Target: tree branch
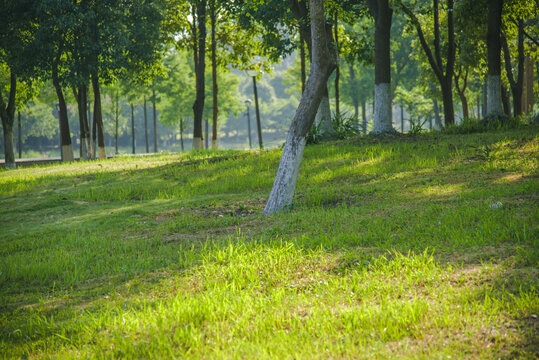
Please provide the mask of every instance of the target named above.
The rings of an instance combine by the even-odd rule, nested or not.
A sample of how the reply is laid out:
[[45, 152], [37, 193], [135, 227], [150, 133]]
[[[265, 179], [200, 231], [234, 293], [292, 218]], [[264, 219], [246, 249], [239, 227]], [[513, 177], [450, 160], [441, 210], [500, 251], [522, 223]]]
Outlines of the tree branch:
[[409, 18], [412, 23], [416, 28], [422, 47], [433, 70], [435, 74], [441, 82], [443, 79], [443, 74], [441, 68], [437, 64], [434, 58], [431, 50], [425, 39], [424, 34], [418, 19], [414, 13], [407, 7], [403, 4], [401, 0], [395, 0], [397, 5]]

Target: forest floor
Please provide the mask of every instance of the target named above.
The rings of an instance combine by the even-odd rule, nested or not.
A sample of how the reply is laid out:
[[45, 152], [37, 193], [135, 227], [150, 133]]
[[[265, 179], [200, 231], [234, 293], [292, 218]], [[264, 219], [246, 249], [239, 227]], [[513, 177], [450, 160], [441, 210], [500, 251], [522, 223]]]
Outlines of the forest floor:
[[260, 214], [272, 186], [281, 150], [204, 152], [115, 159], [0, 171], [0, 358], [303, 358], [314, 359], [403, 358], [446, 359], [539, 358], [539, 126], [466, 135], [429, 134], [386, 138], [364, 137], [307, 146], [293, 206], [287, 213], [266, 217]]

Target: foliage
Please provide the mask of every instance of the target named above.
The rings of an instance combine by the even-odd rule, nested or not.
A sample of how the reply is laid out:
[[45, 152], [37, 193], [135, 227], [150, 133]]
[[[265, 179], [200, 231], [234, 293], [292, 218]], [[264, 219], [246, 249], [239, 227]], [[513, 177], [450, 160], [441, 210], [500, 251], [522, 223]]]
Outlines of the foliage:
[[335, 132], [335, 137], [338, 139], [343, 139], [349, 136], [353, 136], [359, 134], [360, 123], [358, 118], [349, 115], [345, 112], [340, 112], [338, 113], [333, 113], [332, 121], [332, 125]]
[[321, 123], [315, 123], [317, 122], [313, 123], [309, 132], [306, 139], [306, 144], [315, 144], [319, 143], [322, 139], [321, 128]]

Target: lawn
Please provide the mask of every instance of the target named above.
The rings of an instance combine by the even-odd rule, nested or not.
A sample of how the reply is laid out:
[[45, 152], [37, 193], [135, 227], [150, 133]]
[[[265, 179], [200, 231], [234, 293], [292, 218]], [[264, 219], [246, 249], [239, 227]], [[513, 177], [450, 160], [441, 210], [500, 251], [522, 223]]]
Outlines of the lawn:
[[431, 134], [385, 138], [365, 137], [307, 146], [293, 206], [288, 212], [272, 216], [261, 215], [277, 169], [281, 150], [204, 152], [133, 157], [0, 171], [0, 358], [261, 358], [356, 359], [360, 358], [447, 359], [539, 358], [539, 168], [539, 126], [529, 126], [519, 129], [463, 135]]

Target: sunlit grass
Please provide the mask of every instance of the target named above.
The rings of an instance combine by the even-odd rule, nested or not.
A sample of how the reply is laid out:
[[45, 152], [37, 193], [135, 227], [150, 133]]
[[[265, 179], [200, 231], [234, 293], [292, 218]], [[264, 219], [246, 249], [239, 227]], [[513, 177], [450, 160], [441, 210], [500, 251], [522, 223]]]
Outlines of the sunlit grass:
[[265, 217], [260, 214], [272, 185], [280, 154], [278, 150], [248, 153], [235, 151], [165, 154], [0, 171], [0, 356], [8, 358], [258, 358], [537, 358], [539, 229], [538, 127], [470, 135], [429, 135], [389, 139], [367, 137], [307, 147], [293, 207], [288, 213]]

